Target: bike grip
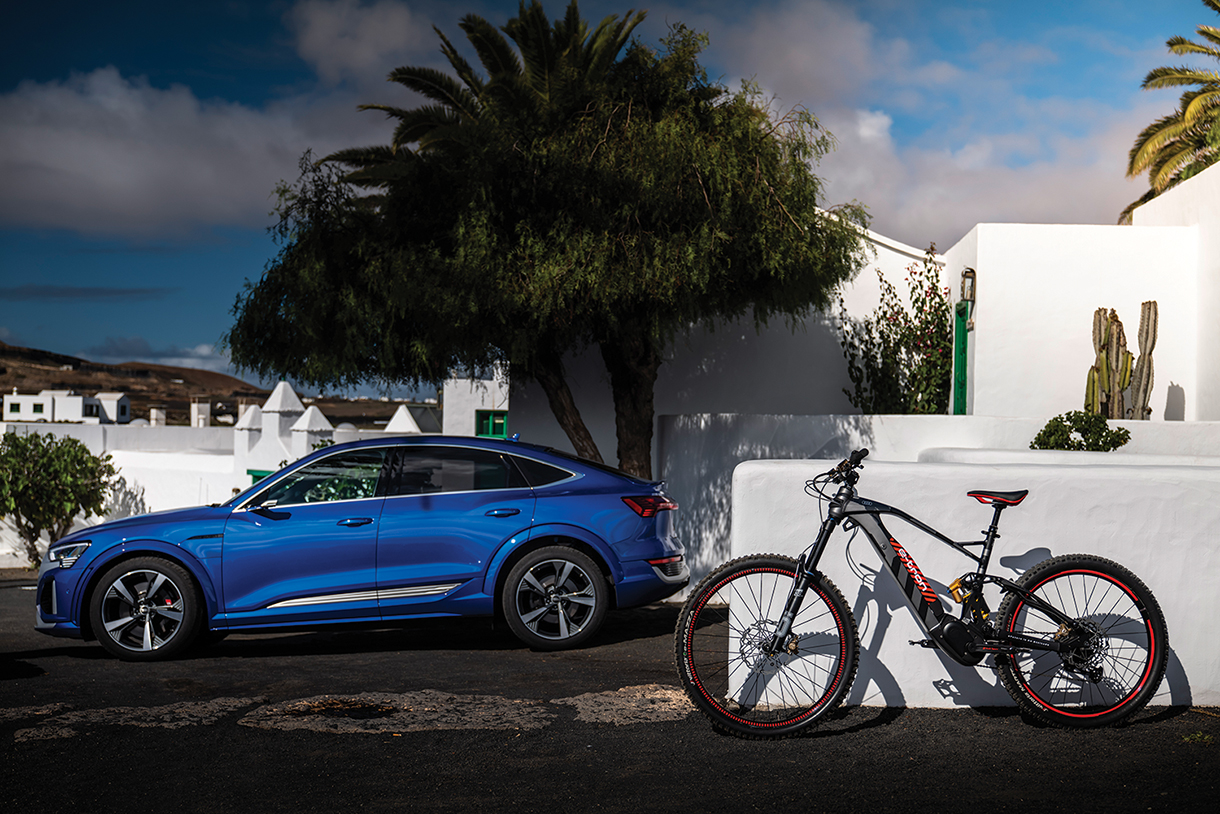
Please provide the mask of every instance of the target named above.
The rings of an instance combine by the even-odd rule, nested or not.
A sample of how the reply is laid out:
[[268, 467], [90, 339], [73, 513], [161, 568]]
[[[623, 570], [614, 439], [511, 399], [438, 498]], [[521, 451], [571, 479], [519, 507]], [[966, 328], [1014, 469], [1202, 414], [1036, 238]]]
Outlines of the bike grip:
[[866, 448], [851, 452], [850, 461], [852, 466], [858, 465], [862, 460], [868, 456], [869, 452], [870, 451]]

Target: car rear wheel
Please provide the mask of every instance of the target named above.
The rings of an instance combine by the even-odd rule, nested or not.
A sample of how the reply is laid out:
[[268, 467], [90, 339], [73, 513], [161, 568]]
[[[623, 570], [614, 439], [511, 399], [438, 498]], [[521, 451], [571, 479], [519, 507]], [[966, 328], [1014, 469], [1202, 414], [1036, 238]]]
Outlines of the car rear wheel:
[[562, 546], [552, 546], [530, 552], [512, 568], [506, 581], [501, 599], [506, 621], [514, 634], [532, 648], [540, 650], [560, 650], [578, 646], [590, 638], [600, 627], [604, 619], [609, 601], [608, 587], [602, 572], [590, 557], [575, 549]]
[[185, 650], [199, 632], [202, 601], [191, 575], [177, 563], [158, 557], [142, 557], [121, 562], [104, 573], [90, 599], [90, 617], [94, 633], [102, 647], [120, 659], [131, 661], [152, 661], [172, 658]]

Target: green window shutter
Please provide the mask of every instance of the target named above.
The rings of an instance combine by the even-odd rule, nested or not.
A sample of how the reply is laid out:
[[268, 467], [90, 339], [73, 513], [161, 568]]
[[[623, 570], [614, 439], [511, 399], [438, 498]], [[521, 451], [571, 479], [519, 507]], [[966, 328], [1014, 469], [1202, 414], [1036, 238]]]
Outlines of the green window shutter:
[[507, 411], [498, 410], [476, 411], [476, 433], [477, 437], [507, 438]]

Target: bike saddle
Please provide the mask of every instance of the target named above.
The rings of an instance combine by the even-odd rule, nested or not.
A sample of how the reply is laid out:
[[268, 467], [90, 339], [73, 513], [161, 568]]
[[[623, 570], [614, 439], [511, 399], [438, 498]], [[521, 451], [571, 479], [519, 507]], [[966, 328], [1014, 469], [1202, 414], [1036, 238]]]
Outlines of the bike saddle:
[[1012, 491], [1002, 491], [972, 490], [967, 493], [968, 496], [974, 498], [980, 502], [988, 505], [1001, 504], [1014, 506], [1019, 504], [1028, 494], [1028, 490]]

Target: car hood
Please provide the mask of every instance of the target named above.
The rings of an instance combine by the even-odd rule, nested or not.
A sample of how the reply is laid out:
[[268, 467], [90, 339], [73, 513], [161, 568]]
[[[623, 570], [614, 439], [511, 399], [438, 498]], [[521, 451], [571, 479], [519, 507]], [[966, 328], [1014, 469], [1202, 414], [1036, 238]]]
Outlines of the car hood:
[[91, 537], [101, 534], [112, 534], [124, 539], [147, 536], [172, 542], [177, 542], [190, 537], [217, 535], [223, 533], [225, 522], [232, 508], [202, 506], [156, 512], [109, 521], [77, 531], [71, 537]]

